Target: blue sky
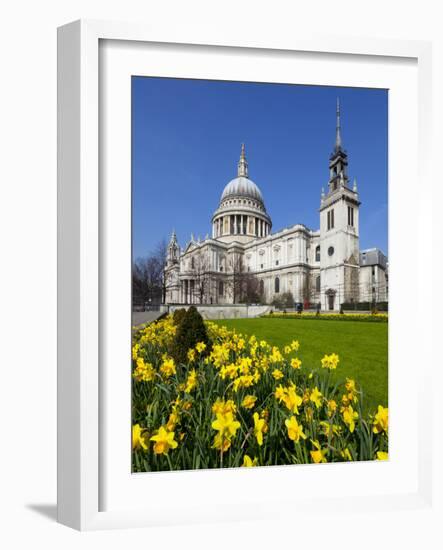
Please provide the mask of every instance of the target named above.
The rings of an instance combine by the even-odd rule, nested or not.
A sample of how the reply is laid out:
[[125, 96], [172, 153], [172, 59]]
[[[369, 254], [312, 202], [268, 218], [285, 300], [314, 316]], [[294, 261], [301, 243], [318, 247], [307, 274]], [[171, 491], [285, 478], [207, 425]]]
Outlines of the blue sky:
[[273, 220], [273, 231], [301, 222], [314, 230], [319, 228], [318, 210], [322, 185], [326, 189], [328, 177], [328, 160], [334, 146], [336, 97], [340, 97], [343, 147], [348, 151], [350, 178], [356, 177], [360, 196], [360, 249], [376, 246], [387, 253], [387, 152], [388, 94], [386, 90], [191, 80], [132, 77], [133, 258], [147, 255], [164, 238], [169, 239], [172, 229], [176, 230], [179, 242], [184, 247], [193, 232], [196, 237], [211, 234], [211, 218], [224, 187], [236, 174], [241, 143], [245, 142], [250, 177], [262, 190], [267, 210]]

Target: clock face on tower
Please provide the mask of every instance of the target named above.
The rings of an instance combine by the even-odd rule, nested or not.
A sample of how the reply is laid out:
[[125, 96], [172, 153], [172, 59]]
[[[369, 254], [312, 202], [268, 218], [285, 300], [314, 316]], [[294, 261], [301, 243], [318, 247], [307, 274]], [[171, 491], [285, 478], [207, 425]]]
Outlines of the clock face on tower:
[[328, 249], [328, 255], [331, 256], [332, 256], [334, 252], [334, 249], [331, 245]]

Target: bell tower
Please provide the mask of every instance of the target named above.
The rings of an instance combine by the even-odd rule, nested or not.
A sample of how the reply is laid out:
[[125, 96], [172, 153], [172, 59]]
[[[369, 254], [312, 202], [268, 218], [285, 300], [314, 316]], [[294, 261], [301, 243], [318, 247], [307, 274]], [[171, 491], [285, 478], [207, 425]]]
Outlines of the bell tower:
[[360, 203], [355, 179], [352, 189], [349, 185], [348, 166], [348, 156], [342, 145], [340, 104], [337, 98], [336, 117], [336, 132], [335, 145], [329, 160], [329, 169], [328, 192], [321, 195], [320, 211], [320, 265], [321, 309], [338, 311], [342, 303], [358, 299], [359, 288], [358, 279], [359, 253], [359, 209]]
[[180, 249], [178, 244], [176, 235], [175, 230], [173, 230], [167, 250], [167, 265], [171, 265], [177, 263], [179, 258]]
[[181, 298], [180, 289], [180, 281], [179, 277], [180, 273], [180, 249], [175, 231], [173, 230], [167, 249], [166, 256], [166, 264], [164, 268], [163, 279], [163, 293], [164, 291], [163, 303], [179, 303]]

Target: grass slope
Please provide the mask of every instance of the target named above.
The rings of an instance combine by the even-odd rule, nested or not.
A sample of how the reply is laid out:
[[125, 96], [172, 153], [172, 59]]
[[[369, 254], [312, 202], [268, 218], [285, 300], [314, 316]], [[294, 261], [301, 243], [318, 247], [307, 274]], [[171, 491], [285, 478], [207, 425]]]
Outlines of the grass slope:
[[387, 407], [388, 401], [388, 323], [325, 321], [258, 318], [256, 319], [235, 319], [216, 321], [217, 323], [249, 335], [254, 334], [260, 339], [265, 339], [270, 343], [281, 347], [295, 339], [300, 341], [300, 349], [298, 355], [302, 362], [302, 368], [309, 370], [314, 367], [320, 367], [320, 360], [326, 354], [334, 352], [340, 356], [340, 363], [334, 374], [337, 380], [342, 380], [346, 377], [354, 378], [363, 390], [363, 409], [373, 412], [379, 403]]

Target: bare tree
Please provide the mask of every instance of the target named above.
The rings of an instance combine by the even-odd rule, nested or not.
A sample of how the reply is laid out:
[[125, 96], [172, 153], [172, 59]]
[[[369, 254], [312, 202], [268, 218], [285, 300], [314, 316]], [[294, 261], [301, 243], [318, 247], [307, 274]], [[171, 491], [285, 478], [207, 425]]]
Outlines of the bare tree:
[[166, 288], [166, 281], [164, 275], [164, 268], [166, 264], [166, 252], [167, 248], [166, 241], [162, 240], [157, 246], [154, 251], [145, 257], [138, 258], [134, 261], [132, 269], [132, 288], [133, 306], [138, 305], [143, 305], [147, 302], [155, 304], [165, 300]]
[[233, 299], [233, 303], [257, 303], [261, 301], [260, 282], [257, 277], [245, 269], [244, 263], [242, 257], [239, 255], [235, 255], [232, 260], [230, 277], [227, 284], [230, 286]]
[[197, 295], [200, 304], [206, 303], [208, 297], [210, 293], [210, 277], [208, 261], [206, 256], [202, 253], [194, 257], [195, 259], [193, 272], [194, 278], [194, 291]]
[[165, 276], [165, 269], [167, 261], [167, 241], [163, 238], [157, 245], [154, 251], [153, 256], [160, 270], [161, 298], [161, 303], [165, 304], [166, 298], [166, 293], [168, 286], [168, 282]]

